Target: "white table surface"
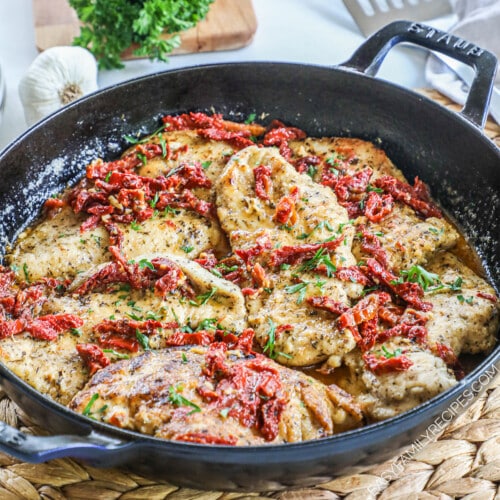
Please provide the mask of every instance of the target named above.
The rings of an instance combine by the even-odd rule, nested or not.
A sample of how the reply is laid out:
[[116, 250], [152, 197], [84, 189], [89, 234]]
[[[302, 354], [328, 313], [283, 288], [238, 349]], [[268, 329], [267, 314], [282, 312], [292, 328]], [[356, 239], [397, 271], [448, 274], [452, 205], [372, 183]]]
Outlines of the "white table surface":
[[[99, 71], [98, 82], [101, 88], [139, 76], [159, 71], [209, 63], [244, 61], [279, 61], [334, 65], [346, 61], [364, 39], [341, 0], [253, 0], [258, 23], [257, 31], [251, 44], [239, 50], [172, 56], [169, 63], [153, 63], [148, 60], [128, 61], [124, 70]], [[0, 121], [0, 151], [27, 129], [23, 110], [18, 94], [19, 82], [38, 53], [35, 45], [32, 0], [0, 0], [0, 64], [2, 68], [7, 90], [5, 108]], [[414, 47], [396, 47], [390, 53], [377, 76], [409, 88], [425, 87], [424, 70], [426, 55], [424, 51]]]

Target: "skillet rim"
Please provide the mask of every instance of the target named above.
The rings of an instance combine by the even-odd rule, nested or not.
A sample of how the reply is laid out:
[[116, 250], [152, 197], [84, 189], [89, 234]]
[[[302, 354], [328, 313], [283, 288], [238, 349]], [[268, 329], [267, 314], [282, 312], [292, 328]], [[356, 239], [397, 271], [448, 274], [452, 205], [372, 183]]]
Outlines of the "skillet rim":
[[[71, 420], [78, 420], [82, 427], [93, 429], [101, 429], [104, 435], [123, 435], [133, 444], [143, 443], [186, 450], [199, 451], [215, 450], [220, 462], [228, 453], [227, 462], [234, 460], [234, 456], [242, 453], [258, 460], [259, 451], [265, 452], [267, 461], [270, 453], [279, 454], [292, 450], [302, 451], [312, 447], [319, 449], [327, 448], [324, 455], [328, 455], [327, 451], [337, 443], [342, 444], [346, 441], [374, 433], [387, 428], [408, 425], [420, 415], [430, 413], [446, 401], [451, 401], [468, 388], [489, 368], [500, 366], [500, 346], [497, 341], [495, 349], [463, 379], [451, 388], [407, 411], [385, 420], [366, 425], [360, 428], [344, 432], [320, 439], [291, 443], [234, 447], [235, 446], [178, 442], [155, 437], [124, 429], [90, 419], [53, 400], [35, 389], [15, 374], [0, 361], [0, 377], [10, 380], [41, 405], [60, 414]], [[480, 128], [459, 113], [452, 111], [427, 97], [400, 85], [339, 65], [333, 67], [320, 65], [289, 62], [257, 61], [246, 61], [196, 65], [151, 73], [111, 85], [87, 95], [54, 112], [29, 128], [0, 152], [0, 163], [35, 132], [48, 126], [59, 117], [78, 107], [124, 88], [140, 85], [144, 82], [180, 73], [186, 73], [202, 70], [217, 70], [224, 68], [234, 70], [240, 67], [282, 67], [313, 68], [330, 72], [342, 71], [358, 78], [368, 79], [373, 83], [428, 106], [435, 112], [441, 113], [453, 120], [457, 120], [485, 146], [500, 158], [500, 149], [484, 134]], [[469, 403], [470, 405], [486, 387], [481, 387], [481, 391], [475, 394]], [[418, 425], [412, 424], [405, 429], [412, 430]], [[302, 461], [305, 457], [297, 456], [296, 461]], [[495, 283], [491, 283], [494, 288], [498, 289]], [[290, 463], [290, 454], [287, 458]]]

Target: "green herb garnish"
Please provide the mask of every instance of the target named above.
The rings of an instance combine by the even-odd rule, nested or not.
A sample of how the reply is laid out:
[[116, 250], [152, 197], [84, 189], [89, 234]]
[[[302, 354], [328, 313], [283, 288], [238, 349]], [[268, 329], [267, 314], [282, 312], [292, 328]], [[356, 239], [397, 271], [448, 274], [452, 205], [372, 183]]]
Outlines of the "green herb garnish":
[[[160, 61], [168, 61], [168, 54], [181, 43], [179, 32], [193, 27], [205, 17], [213, 0], [137, 0], [69, 0], [70, 5], [74, 8], [81, 23], [80, 34], [73, 40], [73, 44], [82, 46], [91, 51], [98, 61], [100, 69], [122, 68], [121, 54], [132, 45], [137, 45], [133, 52], [134, 55]], [[164, 32], [173, 35], [166, 39], [162, 36]]]
[[331, 260], [331, 259], [327, 252], [324, 248], [319, 248], [316, 252], [314, 256], [310, 259], [306, 261], [299, 267], [299, 271], [307, 271], [315, 269], [320, 265], [324, 265], [326, 269], [327, 276], [330, 277], [337, 271], [336, 267]]
[[218, 289], [216, 287], [212, 287], [211, 290], [203, 294], [197, 296], [195, 300], [190, 300], [189, 303], [194, 306], [199, 307], [205, 305], [216, 293]]
[[83, 415], [88, 417], [90, 418], [94, 418], [93, 414], [97, 413], [101, 413], [107, 409], [108, 405], [106, 404], [97, 410], [93, 412], [91, 411], [94, 404], [99, 398], [101, 396], [97, 393], [94, 393], [85, 407], [82, 413]]
[[112, 349], [103, 349], [103, 352], [109, 354], [118, 359], [128, 359], [131, 357], [127, 354], [118, 352], [116, 350]]
[[387, 359], [389, 359], [400, 356], [402, 354], [402, 350], [399, 348], [395, 349], [394, 352], [390, 352], [384, 345], [382, 345], [382, 349], [384, 357]]
[[153, 271], [155, 270], [155, 268], [151, 261], [148, 259], [144, 258], [140, 260], [139, 260], [138, 264], [140, 269], [148, 268], [149, 269]]
[[25, 277], [25, 281], [28, 283], [31, 283], [28, 267], [26, 263], [24, 263], [23, 266], [23, 272]]
[[291, 294], [298, 293], [297, 302], [295, 303], [300, 304], [304, 301], [307, 288], [309, 284], [309, 282], [304, 281], [293, 285], [286, 286], [285, 288], [285, 292], [289, 294]]
[[138, 341], [142, 348], [146, 351], [151, 350], [149, 344], [149, 337], [141, 332], [137, 329], [136, 330], [136, 337]]
[[197, 405], [180, 394], [180, 391], [182, 391], [182, 386], [178, 384], [175, 388], [172, 386], [169, 387], [169, 392], [168, 401], [176, 406], [188, 406], [194, 409], [187, 414], [189, 415], [193, 413], [201, 412], [201, 408]]

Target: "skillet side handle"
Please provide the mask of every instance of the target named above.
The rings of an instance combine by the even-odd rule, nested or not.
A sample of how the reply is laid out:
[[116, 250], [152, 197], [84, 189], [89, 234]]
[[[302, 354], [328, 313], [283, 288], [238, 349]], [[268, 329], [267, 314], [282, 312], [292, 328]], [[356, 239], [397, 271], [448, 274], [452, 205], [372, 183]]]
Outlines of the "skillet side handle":
[[473, 44], [463, 39], [423, 24], [409, 21], [395, 21], [378, 31], [359, 47], [349, 60], [339, 65], [338, 67], [357, 71], [370, 76], [375, 76], [389, 50], [398, 43], [407, 42], [442, 53], [472, 67], [476, 72], [465, 105], [460, 114], [470, 121], [479, 128], [483, 128], [487, 118], [490, 100], [493, 89], [497, 67], [497, 59], [492, 53]]
[[24, 433], [0, 420], [0, 450], [23, 461], [33, 463], [39, 463], [58, 458], [70, 457], [83, 459], [87, 459], [97, 465], [101, 463], [110, 466], [120, 465], [128, 454], [124, 453], [125, 449], [132, 447], [138, 443], [121, 441], [97, 433], [93, 431], [86, 436], [72, 435], [36, 436]]

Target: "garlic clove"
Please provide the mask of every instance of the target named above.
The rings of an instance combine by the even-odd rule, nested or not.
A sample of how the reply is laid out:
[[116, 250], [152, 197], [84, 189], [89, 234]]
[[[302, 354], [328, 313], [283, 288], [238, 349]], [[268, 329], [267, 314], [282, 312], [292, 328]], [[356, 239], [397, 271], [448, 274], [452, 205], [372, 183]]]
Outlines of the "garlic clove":
[[19, 93], [24, 110], [26, 122], [30, 126], [65, 105], [97, 89], [97, 64], [93, 55], [85, 48], [73, 46], [62, 46], [49, 48], [37, 56], [20, 82], [19, 87]]

